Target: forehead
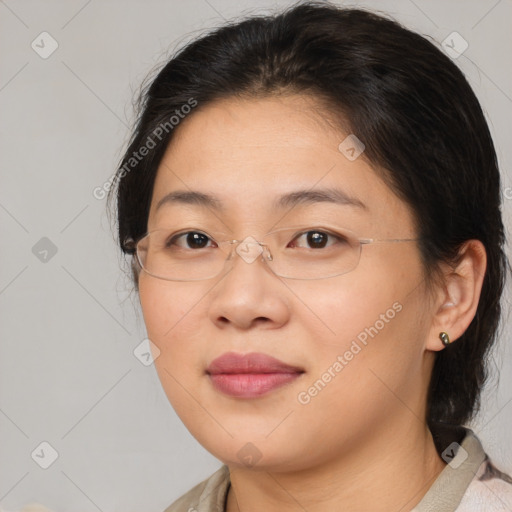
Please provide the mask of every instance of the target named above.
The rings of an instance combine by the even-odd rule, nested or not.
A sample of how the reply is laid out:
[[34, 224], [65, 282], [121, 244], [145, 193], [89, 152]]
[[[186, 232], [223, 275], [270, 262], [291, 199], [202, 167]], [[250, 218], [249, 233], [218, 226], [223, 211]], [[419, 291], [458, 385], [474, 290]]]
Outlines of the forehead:
[[150, 222], [162, 215], [166, 208], [157, 208], [158, 203], [173, 190], [193, 190], [211, 194], [221, 199], [225, 212], [238, 215], [242, 212], [256, 212], [276, 204], [276, 198], [297, 189], [336, 188], [346, 195], [367, 205], [371, 213], [375, 215], [382, 211], [404, 216], [403, 205], [362, 156], [351, 162], [338, 148], [348, 134], [334, 128], [331, 121], [323, 116], [323, 109], [310, 98], [298, 96], [257, 99], [226, 99], [198, 108], [179, 124], [159, 167], [155, 182], [150, 213]]

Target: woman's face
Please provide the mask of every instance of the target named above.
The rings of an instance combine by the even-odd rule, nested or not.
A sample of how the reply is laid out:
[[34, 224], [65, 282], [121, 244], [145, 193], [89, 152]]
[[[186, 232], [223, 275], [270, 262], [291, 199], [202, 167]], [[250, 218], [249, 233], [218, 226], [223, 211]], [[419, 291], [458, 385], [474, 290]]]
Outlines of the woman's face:
[[[187, 428], [210, 453], [231, 466], [246, 465], [277, 470], [305, 469], [348, 453], [379, 432], [415, 424], [424, 414], [426, 391], [434, 353], [426, 349], [432, 318], [418, 247], [415, 242], [363, 244], [359, 265], [351, 272], [326, 279], [300, 280], [277, 277], [260, 257], [250, 262], [235, 252], [220, 275], [204, 281], [167, 281], [141, 272], [139, 283], [140, 299], [149, 339], [161, 350], [154, 363], [168, 398]], [[355, 159], [348, 141], [338, 148], [346, 137], [323, 120], [313, 101], [301, 95], [253, 100], [222, 100], [197, 110], [179, 124], [156, 175], [148, 225], [148, 231], [172, 225], [178, 230], [188, 227], [209, 234], [220, 231], [229, 233], [228, 239], [244, 240], [249, 235], [260, 241], [268, 231], [286, 226], [347, 228], [361, 238], [394, 239], [417, 237], [409, 208], [384, 184], [362, 155]], [[355, 202], [312, 199], [274, 205], [281, 196], [301, 190], [315, 192], [328, 188], [337, 190]], [[191, 202], [165, 201], [157, 210], [157, 204], [165, 195], [177, 190], [214, 195], [223, 208]], [[225, 354], [263, 354], [277, 359], [289, 366], [274, 366], [263, 358], [246, 359], [227, 356], [222, 364], [212, 365], [213, 361]], [[294, 250], [312, 249], [304, 235]], [[181, 250], [198, 250], [181, 238]], [[215, 250], [215, 242], [208, 242], [210, 251]]]

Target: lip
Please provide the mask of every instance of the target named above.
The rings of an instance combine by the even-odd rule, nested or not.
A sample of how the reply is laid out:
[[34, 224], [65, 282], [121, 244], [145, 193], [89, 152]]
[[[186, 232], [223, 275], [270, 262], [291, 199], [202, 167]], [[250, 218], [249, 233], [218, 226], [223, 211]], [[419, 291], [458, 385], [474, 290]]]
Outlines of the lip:
[[211, 362], [206, 371], [214, 388], [227, 395], [239, 398], [255, 398], [266, 394], [300, 377], [305, 371], [300, 367], [289, 365], [275, 358], [265, 354], [257, 353], [240, 354], [229, 352], [222, 355]]

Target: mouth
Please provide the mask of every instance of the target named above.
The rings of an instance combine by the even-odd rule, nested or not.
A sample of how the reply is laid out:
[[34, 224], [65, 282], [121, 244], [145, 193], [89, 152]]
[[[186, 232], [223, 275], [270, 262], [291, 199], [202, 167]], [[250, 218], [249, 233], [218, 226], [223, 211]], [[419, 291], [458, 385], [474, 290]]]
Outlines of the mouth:
[[214, 388], [222, 393], [232, 397], [241, 398], [257, 398], [269, 393], [297, 379], [304, 373], [304, 369], [290, 365], [268, 355], [259, 353], [240, 354], [229, 352], [217, 358], [209, 365], [206, 371]]

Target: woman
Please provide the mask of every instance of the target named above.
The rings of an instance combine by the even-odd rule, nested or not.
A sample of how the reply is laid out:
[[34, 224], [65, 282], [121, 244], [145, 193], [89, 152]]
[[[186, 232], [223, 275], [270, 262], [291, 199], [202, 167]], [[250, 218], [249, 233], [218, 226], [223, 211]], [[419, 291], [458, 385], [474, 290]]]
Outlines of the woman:
[[422, 37], [385, 18], [357, 9], [344, 9], [321, 3], [306, 3], [275, 16], [251, 18], [228, 25], [188, 44], [166, 64], [144, 93], [139, 121], [118, 171], [116, 195], [121, 249], [132, 256], [133, 274], [159, 376], [169, 400], [192, 435], [225, 465], [169, 507], [166, 511], [340, 510], [363, 511], [467, 511], [512, 509], [512, 479], [492, 465], [477, 437], [466, 425], [478, 410], [480, 393], [486, 376], [485, 359], [495, 339], [507, 263], [504, 253], [504, 231], [500, 211], [500, 178], [493, 144], [480, 105], [462, 73], [444, 53]]

